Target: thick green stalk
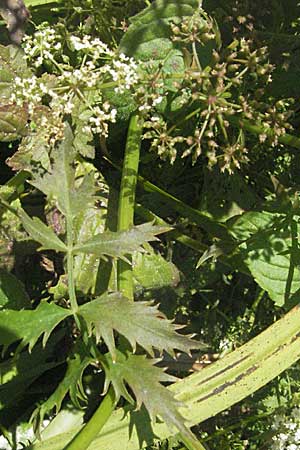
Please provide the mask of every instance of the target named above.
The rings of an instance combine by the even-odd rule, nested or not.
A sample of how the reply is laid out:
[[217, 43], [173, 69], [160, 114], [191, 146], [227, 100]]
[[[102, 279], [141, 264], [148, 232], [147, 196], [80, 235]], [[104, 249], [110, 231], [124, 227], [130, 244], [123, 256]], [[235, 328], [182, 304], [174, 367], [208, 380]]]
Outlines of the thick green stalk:
[[[134, 216], [135, 196], [137, 180], [140, 155], [140, 149], [142, 137], [143, 121], [137, 113], [134, 113], [131, 118], [129, 125], [126, 145], [123, 166], [120, 193], [119, 197], [118, 218], [118, 231], [130, 229], [133, 226]], [[134, 295], [133, 288], [133, 278], [131, 265], [123, 260], [118, 260], [118, 290], [122, 292], [125, 296], [132, 300]], [[130, 256], [126, 257], [130, 260]]]
[[97, 435], [103, 427], [109, 418], [112, 413], [114, 409], [116, 404], [114, 391], [111, 386], [109, 390], [105, 396], [99, 407], [87, 423], [72, 440], [63, 450], [83, 450], [87, 449], [93, 440]]

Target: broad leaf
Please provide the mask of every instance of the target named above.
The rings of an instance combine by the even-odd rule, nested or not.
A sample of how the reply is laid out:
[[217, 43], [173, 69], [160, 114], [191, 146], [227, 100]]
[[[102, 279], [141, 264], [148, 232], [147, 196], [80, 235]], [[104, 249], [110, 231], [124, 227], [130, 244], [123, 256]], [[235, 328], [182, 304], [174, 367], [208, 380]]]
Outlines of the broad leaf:
[[194, 341], [183, 335], [174, 332], [178, 326], [172, 324], [158, 309], [158, 307], [146, 302], [133, 302], [124, 297], [119, 293], [113, 293], [111, 294], [105, 294], [95, 300], [80, 306], [78, 314], [82, 316], [86, 322], [90, 333], [94, 329], [98, 341], [102, 337], [114, 359], [116, 354], [114, 338], [114, 330], [123, 335], [130, 343], [134, 351], [137, 343], [150, 353], [153, 353], [153, 348], [173, 354], [173, 348], [187, 352], [194, 348], [204, 347], [201, 343]]
[[104, 255], [122, 258], [127, 254], [131, 254], [136, 251], [143, 251], [142, 245], [148, 242], [157, 240], [156, 235], [169, 231], [169, 227], [154, 226], [150, 223], [146, 223], [141, 225], [135, 226], [128, 230], [116, 232], [107, 231], [103, 233], [99, 234], [85, 242], [74, 247], [74, 253], [92, 253], [100, 256]]
[[39, 424], [43, 421], [45, 414], [51, 411], [55, 408], [55, 413], [57, 414], [61, 407], [62, 401], [69, 392], [72, 402], [80, 409], [80, 405], [79, 400], [86, 402], [86, 396], [82, 384], [82, 376], [85, 369], [94, 359], [87, 353], [83, 344], [80, 342], [75, 344], [74, 348], [67, 360], [67, 369], [63, 379], [61, 381], [56, 389], [50, 397], [43, 403], [41, 407], [37, 409], [34, 415], [39, 417]]
[[28, 115], [27, 110], [23, 107], [12, 105], [8, 105], [0, 106], [0, 141], [6, 142], [13, 141], [19, 139], [27, 134], [27, 127]]
[[24, 210], [20, 210], [18, 213], [24, 227], [30, 237], [41, 244], [43, 249], [50, 249], [55, 250], [59, 252], [66, 252], [67, 248], [65, 244], [61, 241], [51, 228], [45, 224], [37, 217], [30, 218]]
[[298, 302], [297, 295], [300, 289], [300, 270], [298, 262], [299, 257], [298, 236], [299, 225], [295, 220], [282, 214], [274, 214], [267, 212], [250, 212], [245, 214], [234, 223], [231, 228], [231, 233], [238, 239], [243, 241], [240, 246], [239, 252], [248, 268], [258, 284], [267, 292], [275, 303], [280, 306], [292, 304]]
[[34, 310], [24, 310], [20, 311], [10, 310], [4, 310], [0, 311], [0, 345], [7, 346], [16, 341], [22, 340], [21, 346], [29, 345], [29, 350], [31, 350], [39, 338], [39, 337], [43, 335], [43, 345], [45, 345], [53, 329], [63, 320], [71, 314], [70, 310], [65, 309], [56, 305], [53, 303], [48, 303], [44, 301]]
[[125, 355], [118, 351], [116, 361], [112, 360], [109, 355], [104, 356], [102, 363], [106, 374], [105, 383], [105, 391], [111, 382], [113, 386], [118, 400], [121, 395], [132, 403], [132, 398], [126, 386], [127, 383], [135, 395], [138, 410], [144, 404], [153, 421], [159, 415], [171, 429], [177, 428], [182, 434], [194, 441], [194, 436], [184, 424], [184, 419], [178, 411], [180, 404], [166, 387], [161, 385], [162, 382], [174, 382], [176, 378], [165, 373], [164, 370], [155, 366], [156, 360], [149, 359], [144, 355], [135, 355], [131, 354]]
[[12, 274], [0, 268], [0, 309], [7, 309], [20, 310], [24, 308], [31, 308], [30, 300], [26, 292], [22, 283]]
[[[40, 104], [34, 111], [31, 116], [31, 121], [34, 125], [34, 127], [28, 127], [27, 134], [22, 140], [16, 152], [8, 160], [8, 164], [15, 170], [25, 170], [31, 173], [33, 176], [37, 174], [37, 179], [39, 180], [44, 172], [49, 170], [51, 165], [49, 150], [50, 150], [49, 141], [49, 129], [53, 128], [55, 131], [57, 128], [57, 120], [53, 115], [49, 107]], [[43, 121], [47, 121], [47, 127], [43, 126]]]
[[[159, 73], [164, 82], [161, 95], [165, 97], [159, 108], [160, 110], [164, 110], [168, 107], [170, 111], [179, 111], [182, 107], [180, 100], [181, 92], [174, 88], [174, 83], [170, 76], [173, 73], [183, 73], [185, 69], [184, 53], [186, 44], [182, 45], [178, 42], [174, 43], [172, 39], [171, 23], [179, 23], [186, 18], [198, 13], [199, 5], [199, 0], [156, 0], [141, 12], [130, 18], [131, 24], [121, 40], [119, 48], [119, 52], [135, 58], [136, 61], [142, 62], [139, 69], [147, 74], [155, 74]], [[131, 95], [127, 92], [121, 95], [115, 93], [113, 89], [105, 93], [109, 101], [117, 108], [119, 117], [125, 120], [136, 107]], [[211, 54], [212, 49], [210, 44], [201, 48], [202, 55], [208, 60], [206, 53]], [[169, 98], [168, 93], [173, 93], [172, 98]], [[206, 19], [203, 16], [203, 23]]]

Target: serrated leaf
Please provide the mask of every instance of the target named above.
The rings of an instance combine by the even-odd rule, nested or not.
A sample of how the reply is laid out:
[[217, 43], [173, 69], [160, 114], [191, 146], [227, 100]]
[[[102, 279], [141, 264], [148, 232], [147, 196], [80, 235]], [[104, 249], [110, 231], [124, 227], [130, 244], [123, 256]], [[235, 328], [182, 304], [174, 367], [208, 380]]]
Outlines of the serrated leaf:
[[116, 232], [107, 231], [97, 235], [93, 238], [85, 242], [74, 247], [74, 253], [91, 253], [96, 254], [99, 256], [107, 255], [107, 256], [123, 258], [127, 254], [131, 254], [136, 251], [143, 251], [142, 245], [147, 242], [157, 240], [156, 235], [169, 231], [169, 227], [154, 226], [150, 223], [146, 223], [141, 225], [135, 226], [128, 230]]
[[161, 382], [169, 382], [176, 381], [176, 378], [165, 373], [163, 369], [159, 368], [154, 365], [157, 361], [149, 359], [144, 355], [137, 355], [129, 354], [125, 355], [118, 351], [116, 361], [113, 361], [109, 355], [105, 355], [103, 359], [103, 366], [106, 374], [105, 383], [106, 390], [111, 382], [116, 394], [117, 399], [122, 396], [132, 403], [132, 398], [126, 386], [127, 383], [135, 395], [138, 410], [144, 404], [153, 421], [159, 415], [171, 429], [176, 428], [184, 435], [193, 441], [195, 440], [194, 436], [185, 425], [183, 416], [179, 413], [178, 408], [182, 405], [166, 387], [162, 386]]
[[73, 134], [69, 125], [65, 123], [65, 129], [64, 138], [51, 155], [54, 161], [52, 167], [42, 176], [35, 177], [32, 184], [46, 194], [50, 198], [55, 200], [59, 209], [66, 217], [73, 218], [91, 203], [94, 201], [94, 185], [92, 175], [87, 175], [83, 180], [80, 186], [75, 186], [75, 170], [74, 166], [76, 153], [73, 144]]
[[20, 310], [24, 308], [31, 308], [30, 300], [24, 288], [24, 285], [12, 274], [0, 268], [0, 310], [5, 309]]
[[4, 310], [0, 311], [0, 321], [1, 325], [0, 330], [0, 345], [7, 346], [16, 341], [21, 340], [21, 345], [24, 346], [29, 345], [29, 350], [31, 350], [39, 338], [39, 337], [43, 335], [43, 345], [45, 345], [51, 333], [56, 326], [67, 317], [71, 315], [71, 311], [60, 307], [53, 303], [41, 302], [35, 310], [24, 310], [20, 311], [10, 310]]
[[180, 277], [177, 267], [171, 262], [164, 259], [159, 253], [155, 253], [152, 249], [149, 253], [136, 253], [133, 257], [133, 274], [136, 284], [144, 289], [157, 289], [168, 286], [175, 286], [179, 283]]
[[252, 212], [242, 215], [231, 227], [230, 232], [238, 239], [244, 241], [240, 246], [240, 251], [245, 263], [258, 284], [267, 291], [272, 300], [279, 306], [288, 305], [293, 302], [293, 297], [300, 289], [300, 268], [298, 263], [299, 257], [298, 241], [299, 225], [292, 219], [282, 214], [274, 214], [267, 212]]
[[18, 213], [19, 216], [25, 229], [32, 239], [33, 239], [41, 244], [43, 249], [48, 249], [55, 250], [59, 252], [67, 252], [67, 248], [65, 244], [61, 241], [51, 228], [45, 224], [37, 217], [30, 218], [24, 210], [20, 210]]
[[23, 107], [12, 105], [5, 105], [0, 107], [0, 141], [4, 142], [8, 142], [13, 141], [19, 139], [27, 134], [27, 129], [28, 113], [25, 107]]
[[[265, 385], [299, 360], [299, 353], [300, 337], [299, 333], [300, 313], [300, 307], [296, 306], [282, 318], [247, 343], [205, 368], [173, 384], [169, 388], [175, 395], [177, 399], [185, 404], [182, 413], [190, 426], [198, 425], [244, 399]], [[129, 414], [127, 408], [119, 408], [114, 412], [101, 432], [90, 445], [90, 450], [106, 449], [115, 450], [123, 450], [125, 441], [127, 450], [139, 450], [146, 448], [157, 438], [162, 440], [170, 437], [170, 432], [164, 423], [150, 423], [149, 418], [143, 410]], [[71, 440], [81, 427], [81, 423], [70, 430], [67, 436], [61, 433], [41, 443], [37, 443], [30, 446], [30, 450], [59, 450]], [[139, 425], [134, 427], [134, 423]]]
[[63, 378], [53, 393], [42, 405], [42, 406], [35, 411], [34, 416], [39, 416], [39, 424], [43, 421], [45, 414], [51, 411], [55, 408], [55, 414], [59, 412], [63, 400], [69, 392], [70, 397], [75, 406], [79, 408], [81, 407], [79, 400], [86, 402], [86, 396], [82, 384], [82, 376], [85, 369], [93, 360], [93, 359], [87, 352], [83, 344], [78, 341], [67, 360], [67, 369]]
[[119, 293], [113, 293], [103, 295], [94, 300], [79, 307], [78, 313], [86, 321], [90, 334], [94, 328], [97, 340], [102, 337], [114, 359], [116, 354], [114, 338], [114, 331], [116, 331], [124, 336], [129, 342], [135, 351], [137, 343], [151, 354], [153, 353], [153, 348], [173, 354], [174, 348], [188, 353], [192, 348], [199, 348], [204, 346], [201, 343], [194, 341], [183, 335], [176, 333], [177, 326], [173, 324], [158, 310], [158, 306], [155, 306], [148, 302], [133, 302], [124, 297]]

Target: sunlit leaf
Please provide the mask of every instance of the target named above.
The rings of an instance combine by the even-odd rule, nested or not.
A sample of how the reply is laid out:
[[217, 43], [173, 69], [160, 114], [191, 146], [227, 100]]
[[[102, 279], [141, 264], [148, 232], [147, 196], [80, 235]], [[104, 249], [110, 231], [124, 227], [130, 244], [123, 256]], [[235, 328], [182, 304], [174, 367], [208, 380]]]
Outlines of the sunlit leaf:
[[153, 348], [173, 354], [173, 350], [176, 349], [188, 352], [193, 348], [204, 347], [201, 343], [194, 341], [183, 335], [176, 333], [176, 326], [166, 319], [164, 315], [159, 311], [157, 307], [148, 302], [133, 302], [124, 297], [119, 293], [114, 293], [110, 294], [105, 294], [95, 300], [80, 306], [78, 314], [82, 316], [86, 322], [90, 332], [94, 329], [98, 340], [102, 337], [108, 347], [111, 354], [115, 357], [115, 345], [113, 332], [116, 331], [123, 335], [130, 343], [134, 350], [137, 344], [146, 349], [149, 353], [153, 353]]
[[267, 292], [277, 305], [282, 306], [298, 301], [294, 296], [300, 291], [300, 280], [299, 255], [298, 240], [299, 226], [296, 221], [282, 214], [274, 214], [267, 212], [256, 212], [252, 211], [241, 216], [232, 226], [230, 230], [234, 237], [242, 241], [239, 252], [248, 268], [258, 284]]
[[177, 409], [181, 406], [179, 401], [175, 399], [173, 395], [166, 387], [162, 386], [161, 382], [171, 382], [176, 381], [176, 378], [165, 373], [164, 370], [155, 366], [156, 360], [149, 359], [144, 355], [135, 355], [131, 354], [125, 355], [118, 351], [116, 361], [113, 361], [109, 355], [105, 355], [103, 359], [103, 366], [106, 374], [105, 385], [106, 390], [111, 382], [118, 398], [122, 396], [132, 403], [132, 398], [126, 385], [128, 384], [135, 396], [138, 410], [143, 404], [153, 420], [158, 416], [162, 418], [167, 425], [174, 431], [174, 427], [184, 435], [194, 440], [193, 435], [185, 425], [184, 419]]
[[21, 340], [21, 345], [24, 346], [29, 345], [29, 350], [31, 350], [39, 338], [39, 337], [43, 335], [43, 344], [45, 345], [51, 333], [58, 324], [71, 314], [70, 310], [65, 309], [56, 305], [53, 303], [48, 303], [44, 301], [34, 310], [23, 310], [19, 311], [11, 310], [4, 310], [0, 311], [0, 345], [7, 346], [16, 341]]
[[123, 257], [127, 254], [130, 254], [136, 251], [143, 251], [142, 245], [147, 242], [157, 240], [156, 235], [171, 230], [167, 227], [155, 226], [150, 223], [146, 223], [141, 225], [135, 226], [128, 230], [116, 232], [107, 231], [98, 235], [87, 241], [74, 247], [74, 252], [77, 253], [83, 252], [84, 253], [93, 253], [99, 256], [105, 255], [115, 257]]
[[10, 45], [6, 46], [0, 45], [0, 98], [2, 101], [2, 103], [10, 98], [14, 88], [14, 80], [16, 76], [30, 76], [30, 71], [27, 66], [23, 51], [21, 48], [14, 45]]
[[18, 214], [21, 219], [23, 225], [25, 229], [31, 238], [35, 240], [41, 244], [43, 249], [50, 249], [55, 250], [59, 252], [66, 252], [67, 248], [65, 244], [61, 241], [51, 228], [45, 224], [37, 217], [31, 218], [27, 215], [24, 210], [20, 210]]

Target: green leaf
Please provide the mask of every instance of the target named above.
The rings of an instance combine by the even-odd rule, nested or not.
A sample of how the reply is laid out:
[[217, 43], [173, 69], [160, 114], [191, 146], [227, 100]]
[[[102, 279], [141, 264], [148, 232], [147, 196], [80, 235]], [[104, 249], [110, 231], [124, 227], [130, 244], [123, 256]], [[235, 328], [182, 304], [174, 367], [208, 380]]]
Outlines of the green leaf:
[[18, 139], [27, 134], [27, 128], [28, 114], [26, 109], [27, 108], [13, 105], [0, 105], [0, 141], [7, 142], [13, 141]]
[[161, 44], [160, 39], [165, 39], [171, 42], [170, 38], [171, 34], [169, 23], [172, 21], [181, 20], [186, 16], [192, 16], [199, 4], [197, 0], [186, 1], [166, 0], [155, 0], [149, 7], [145, 8], [142, 12], [131, 18], [131, 24], [121, 41], [120, 46], [120, 51], [130, 56], [138, 57], [146, 61], [144, 53], [147, 48], [142, 46], [154, 40], [156, 40], [157, 51], [152, 53], [153, 60], [161, 59], [164, 60], [166, 55], [163, 51], [166, 51], [165, 47], [161, 48]]
[[30, 300], [26, 292], [22, 283], [12, 274], [0, 268], [0, 310], [3, 309], [19, 310], [24, 309], [31, 308]]
[[35, 411], [34, 416], [39, 418], [39, 424], [43, 421], [45, 414], [51, 411], [55, 408], [55, 415], [59, 412], [63, 400], [69, 392], [70, 397], [75, 406], [79, 408], [81, 407], [79, 400], [86, 402], [87, 398], [82, 385], [82, 376], [85, 369], [94, 359], [87, 353], [86, 349], [82, 343], [79, 340], [75, 345], [73, 350], [67, 359], [67, 369], [63, 378], [51, 396]]
[[152, 355], [153, 348], [173, 354], [173, 349], [181, 350], [188, 353], [192, 348], [204, 347], [201, 343], [191, 340], [187, 337], [175, 332], [178, 327], [165, 318], [165, 316], [158, 310], [158, 306], [154, 306], [148, 302], [133, 302], [124, 297], [119, 293], [113, 293], [103, 295], [94, 300], [79, 307], [78, 314], [83, 317], [87, 324], [90, 334], [94, 328], [97, 340], [102, 337], [114, 359], [116, 354], [114, 338], [114, 330], [123, 335], [130, 343], [134, 351], [138, 343]]
[[[184, 48], [186, 45], [175, 43], [171, 39], [172, 35], [170, 24], [172, 22], [178, 23], [198, 12], [199, 4], [198, 0], [156, 0], [149, 6], [135, 16], [130, 18], [131, 24], [121, 40], [119, 48], [119, 52], [135, 58], [137, 61], [144, 62], [140, 69], [145, 72], [154, 74], [159, 72], [161, 77], [165, 78], [162, 94], [165, 97], [158, 110], [165, 110], [168, 106], [171, 111], [177, 111], [181, 109], [182, 105], [179, 100], [180, 96], [180, 92], [176, 89], [170, 75], [174, 73], [184, 73], [185, 66], [184, 57]], [[119, 117], [123, 119], [128, 119], [129, 115], [136, 109], [136, 105], [128, 91], [121, 95], [117, 95], [113, 89], [105, 92], [107, 99], [117, 108]], [[170, 99], [167, 95], [168, 91], [175, 94], [175, 98]], [[202, 54], [206, 52], [202, 47]], [[207, 20], [203, 16], [203, 21]], [[211, 55], [212, 49], [209, 50]]]
[[179, 272], [176, 266], [171, 262], [164, 259], [159, 253], [155, 253], [152, 249], [149, 253], [136, 253], [133, 257], [133, 275], [137, 286], [146, 289], [157, 289], [168, 286], [176, 286], [180, 280]]
[[92, 174], [88, 174], [83, 179], [79, 186], [75, 185], [75, 170], [74, 166], [76, 153], [73, 144], [73, 135], [70, 127], [66, 122], [65, 127], [65, 132], [63, 141], [57, 146], [51, 155], [53, 158], [53, 164], [43, 176], [37, 175], [32, 182], [32, 184], [46, 194], [49, 199], [54, 199], [57, 203], [59, 210], [67, 217], [73, 218], [88, 206], [94, 201], [94, 183]]
[[[247, 343], [208, 367], [181, 380], [172, 384], [169, 388], [178, 400], [185, 403], [185, 407], [180, 410], [190, 426], [197, 425], [223, 411], [250, 395], [276, 377], [299, 359], [299, 350], [300, 338], [299, 333], [300, 309], [298, 305], [281, 319]], [[90, 450], [97, 450], [101, 448], [108, 448], [112, 450], [123, 450], [125, 441], [127, 450], [139, 450], [150, 446], [155, 438], [166, 439], [171, 434], [165, 423], [150, 423], [147, 414], [143, 410], [129, 414], [127, 409], [121, 408], [114, 412], [110, 420], [90, 446]], [[60, 434], [42, 443], [31, 445], [30, 450], [61, 450], [62, 445], [66, 444], [79, 428], [76, 428], [66, 436]], [[137, 429], [132, 425], [137, 423]]]
[[45, 224], [37, 217], [30, 218], [24, 210], [20, 210], [18, 213], [19, 216], [25, 229], [32, 239], [33, 239], [41, 244], [43, 249], [50, 249], [55, 250], [59, 252], [66, 252], [67, 248], [65, 244], [61, 241], [51, 228]]
[[44, 301], [40, 303], [38, 307], [34, 310], [24, 310], [20, 311], [10, 310], [4, 310], [0, 311], [0, 321], [1, 325], [0, 330], [0, 345], [7, 346], [16, 341], [21, 340], [21, 345], [24, 346], [29, 345], [29, 350], [31, 350], [41, 335], [43, 335], [43, 345], [45, 345], [53, 329], [63, 320], [71, 314], [70, 310], [65, 309], [58, 306], [53, 303], [48, 303]]
[[233, 224], [230, 231], [237, 239], [245, 241], [240, 245], [239, 252], [256, 281], [263, 289], [267, 291], [272, 300], [279, 306], [289, 306], [298, 301], [297, 295], [300, 289], [300, 270], [298, 262], [299, 258], [298, 238], [299, 226], [295, 220], [288, 216], [266, 212], [251, 212], [246, 213]]
[[106, 374], [105, 383], [105, 390], [107, 390], [110, 383], [113, 385], [117, 399], [122, 396], [132, 403], [132, 398], [126, 386], [127, 383], [135, 395], [138, 410], [144, 404], [153, 421], [159, 415], [171, 429], [176, 428], [184, 435], [194, 440], [194, 436], [184, 424], [184, 419], [178, 411], [180, 404], [166, 387], [161, 385], [162, 382], [173, 382], [177, 378], [165, 373], [163, 369], [159, 368], [154, 365], [157, 361], [149, 359], [144, 355], [137, 355], [129, 354], [125, 355], [118, 351], [116, 361], [113, 361], [109, 355], [105, 355], [102, 362]]
[[97, 235], [93, 238], [85, 242], [74, 247], [74, 253], [93, 253], [99, 256], [105, 255], [115, 257], [124, 258], [126, 254], [130, 254], [136, 251], [143, 251], [142, 245], [148, 242], [157, 240], [156, 235], [162, 233], [169, 231], [169, 227], [154, 226], [150, 223], [146, 223], [141, 225], [135, 226], [128, 230], [116, 232], [107, 231]]

